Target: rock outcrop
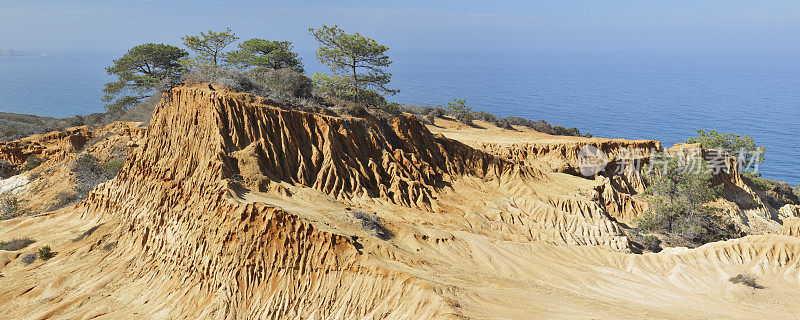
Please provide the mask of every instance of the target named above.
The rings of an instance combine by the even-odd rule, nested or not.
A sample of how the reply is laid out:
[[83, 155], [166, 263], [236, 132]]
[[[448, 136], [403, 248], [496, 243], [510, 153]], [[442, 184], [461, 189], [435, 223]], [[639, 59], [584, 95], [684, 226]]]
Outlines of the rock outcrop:
[[81, 149], [86, 142], [93, 137], [93, 133], [84, 127], [77, 127], [45, 134], [39, 137], [29, 138], [17, 141], [5, 142], [0, 142], [0, 161], [6, 161], [12, 164], [18, 165], [23, 163], [31, 156], [35, 156], [48, 158]]
[[[589, 139], [615, 163], [589, 178], [580, 175], [579, 154], [583, 141], [474, 145], [432, 132], [411, 116], [391, 119], [336, 117], [277, 107], [269, 99], [200, 85], [175, 88], [164, 95], [146, 132], [119, 123], [111, 135], [81, 129], [54, 135], [47, 142], [23, 141], [0, 145], [5, 158], [17, 165], [33, 154], [53, 161], [38, 171], [75, 158], [77, 149], [95, 155], [127, 153], [125, 164], [116, 178], [98, 186], [78, 205], [34, 217], [0, 222], [0, 229], [13, 238], [36, 232], [39, 244], [50, 243], [58, 253], [54, 258], [25, 265], [20, 261], [26, 249], [0, 256], [1, 271], [0, 312], [14, 318], [312, 319], [447, 319], [576, 315], [575, 307], [602, 311], [607, 305], [634, 317], [669, 313], [633, 296], [657, 287], [681, 298], [694, 281], [703, 284], [703, 294], [721, 295], [730, 272], [748, 268], [770, 277], [777, 269], [753, 267], [775, 262], [776, 267], [796, 275], [792, 266], [800, 249], [791, 236], [757, 237], [662, 254], [629, 255], [631, 244], [624, 230], [644, 209], [637, 197], [646, 187], [643, 178], [630, 165], [661, 149], [659, 142]], [[707, 261], [715, 267], [685, 269]], [[722, 317], [737, 313], [730, 310], [720, 311]]]
[[[178, 309], [183, 314], [211, 314], [227, 318], [276, 318], [307, 317], [317, 313], [356, 318], [378, 313], [392, 315], [425, 312], [424, 318], [446, 317], [451, 312], [444, 300], [424, 285], [397, 270], [384, 268], [358, 254], [358, 244], [350, 237], [323, 231], [296, 215], [268, 205], [236, 203], [236, 192], [259, 192], [290, 199], [296, 190], [313, 189], [344, 203], [357, 203], [352, 199], [364, 199], [434, 214], [461, 212], [437, 203], [437, 198], [468, 200], [452, 185], [469, 176], [501, 186], [490, 193], [506, 197], [490, 204], [491, 210], [466, 210], [486, 217], [474, 227], [488, 235], [568, 244], [603, 245], [626, 251], [629, 244], [619, 225], [608, 219], [604, 209], [592, 201], [540, 194], [533, 185], [546, 177], [539, 169], [495, 157], [450, 139], [436, 137], [413, 118], [400, 117], [387, 122], [376, 119], [340, 118], [272, 107], [267, 100], [240, 93], [192, 87], [173, 89], [156, 109], [143, 145], [127, 158], [127, 163], [116, 179], [98, 188], [77, 208], [85, 219], [120, 220], [118, 254], [136, 254], [140, 272], [166, 270], [171, 280], [198, 287], [213, 302], [201, 311]], [[351, 295], [354, 285], [370, 295], [370, 301]], [[401, 295], [414, 295], [425, 299], [397, 299]]]
[[[437, 139], [415, 120], [400, 117], [387, 124], [376, 120], [344, 119], [271, 107], [267, 101], [248, 95], [186, 87], [172, 90], [156, 109], [143, 145], [132, 154], [116, 179], [100, 187], [77, 207], [85, 218], [106, 220], [120, 219], [118, 254], [136, 254], [140, 272], [165, 270], [172, 281], [188, 282], [214, 301], [201, 310], [176, 309], [182, 314], [208, 314], [224, 318], [305, 318], [316, 314], [339, 315], [345, 318], [357, 318], [377, 314], [389, 317], [420, 312], [423, 318], [446, 317], [448, 308], [441, 298], [401, 272], [379, 267], [358, 254], [356, 243], [349, 237], [322, 231], [295, 215], [268, 205], [236, 203], [233, 190], [241, 186], [268, 193], [281, 184], [317, 190], [343, 202], [353, 198], [373, 197], [394, 205], [432, 210], [435, 195], [448, 175], [473, 175], [502, 177], [509, 175], [535, 177], [539, 173], [529, 168], [517, 166], [449, 140]], [[372, 292], [368, 301], [353, 291]], [[415, 299], [398, 299], [402, 295], [419, 296]]]
[[81, 182], [75, 173], [75, 160], [85, 154], [90, 155], [99, 161], [98, 165], [111, 161], [122, 161], [130, 151], [138, 147], [145, 135], [146, 129], [141, 127], [141, 123], [118, 122], [91, 129], [86, 126], [76, 127], [37, 136], [32, 136], [21, 140], [0, 143], [0, 162], [6, 161], [9, 165], [7, 171], [14, 176], [4, 180], [0, 179], [0, 197], [14, 197], [20, 204], [21, 214], [36, 214], [49, 211], [77, 201], [84, 194], [88, 193], [93, 185], [79, 191], [75, 190]]

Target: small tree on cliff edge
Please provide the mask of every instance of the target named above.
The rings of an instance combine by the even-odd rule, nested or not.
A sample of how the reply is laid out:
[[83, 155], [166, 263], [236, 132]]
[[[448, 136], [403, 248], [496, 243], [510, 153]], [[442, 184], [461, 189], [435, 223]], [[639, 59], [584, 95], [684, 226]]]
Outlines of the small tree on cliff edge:
[[105, 107], [111, 111], [124, 110], [153, 94], [159, 85], [166, 81], [171, 82], [177, 81], [183, 69], [179, 61], [189, 55], [186, 51], [171, 45], [149, 43], [134, 47], [126, 52], [122, 57], [113, 61], [113, 65], [106, 68], [107, 74], [117, 76], [117, 81], [105, 84], [103, 102], [112, 102]]
[[[309, 28], [309, 34], [322, 45], [316, 52], [319, 61], [328, 65], [337, 76], [349, 78], [343, 82], [351, 84], [356, 101], [360, 101], [366, 90], [372, 90], [394, 95], [399, 91], [386, 88], [390, 80], [392, 74], [383, 69], [393, 63], [385, 53], [390, 48], [379, 44], [373, 39], [362, 36], [358, 33], [348, 34], [337, 26], [323, 26], [319, 29]], [[366, 72], [358, 72], [365, 69]]]
[[752, 164], [764, 162], [765, 147], [757, 145], [751, 136], [736, 134], [731, 132], [727, 133], [723, 133], [713, 130], [708, 131], [702, 130], [697, 130], [698, 136], [687, 139], [686, 143], [701, 143], [702, 147], [709, 149], [716, 149], [723, 150], [737, 157], [746, 164]]
[[682, 158], [677, 156], [660, 154], [653, 159], [651, 164], [646, 167], [644, 176], [650, 185], [646, 190], [645, 195], [648, 202], [648, 209], [639, 220], [639, 228], [645, 231], [653, 231], [676, 235], [697, 243], [704, 243], [732, 238], [736, 236], [737, 232], [730, 219], [725, 216], [718, 207], [709, 204], [720, 196], [722, 185], [713, 185], [712, 180], [712, 168], [708, 162], [699, 157], [690, 157]]
[[471, 126], [473, 120], [471, 107], [467, 106], [465, 99], [455, 99], [451, 102], [448, 102], [446, 108], [447, 112], [454, 116], [458, 121]]
[[223, 49], [239, 39], [229, 28], [226, 31], [220, 32], [209, 31], [208, 33], [201, 32], [201, 35], [190, 35], [182, 37], [185, 46], [198, 55], [192, 59], [184, 60], [184, 64], [190, 69], [199, 68], [207, 68], [216, 69], [223, 58]]
[[768, 190], [772, 184], [761, 178], [757, 165], [765, 160], [764, 154], [767, 148], [757, 145], [751, 136], [736, 134], [731, 132], [727, 133], [723, 133], [713, 130], [708, 131], [702, 130], [697, 130], [698, 136], [687, 139], [685, 143], [700, 143], [703, 148], [712, 149], [723, 150], [738, 158], [739, 164], [743, 170], [742, 174], [746, 178], [750, 180], [759, 188], [763, 190]]

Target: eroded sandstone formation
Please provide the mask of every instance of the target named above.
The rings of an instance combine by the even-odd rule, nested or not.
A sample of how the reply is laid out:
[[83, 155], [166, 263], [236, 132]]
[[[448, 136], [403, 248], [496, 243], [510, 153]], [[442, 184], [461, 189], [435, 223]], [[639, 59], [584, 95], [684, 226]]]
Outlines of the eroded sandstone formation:
[[[728, 278], [745, 269], [766, 277], [781, 271], [796, 277], [797, 241], [788, 236], [754, 237], [661, 254], [632, 255], [626, 228], [644, 209], [638, 197], [646, 186], [639, 172], [613, 166], [589, 178], [579, 175], [578, 154], [585, 141], [544, 141], [509, 144], [462, 142], [431, 131], [411, 116], [391, 119], [334, 117], [278, 107], [267, 99], [202, 85], [175, 88], [163, 97], [146, 132], [121, 123], [104, 134], [80, 130], [39, 141], [60, 141], [41, 148], [42, 142], [16, 142], [1, 146], [6, 158], [18, 163], [34, 153], [54, 160], [39, 171], [76, 157], [78, 150], [101, 156], [127, 150], [126, 163], [116, 178], [97, 187], [83, 203], [43, 215], [0, 223], [0, 229], [12, 237], [36, 232], [38, 243], [50, 243], [59, 252], [53, 259], [26, 265], [19, 262], [24, 251], [0, 255], [0, 268], [7, 276], [0, 280], [8, 289], [0, 293], [0, 312], [14, 317], [51, 318], [298, 319], [444, 319], [493, 317], [501, 314], [510, 318], [575, 316], [575, 307], [601, 312], [612, 305], [619, 314], [659, 316], [671, 311], [654, 308], [644, 292], [658, 287], [676, 296], [691, 294], [680, 290], [701, 282], [703, 294], [715, 296]], [[615, 160], [638, 161], [661, 149], [659, 142], [591, 139], [591, 144]], [[733, 174], [721, 178], [742, 189], [748, 186]], [[720, 315], [751, 315], [749, 309], [730, 308]], [[769, 285], [784, 288], [785, 283], [777, 280]], [[786, 234], [798, 233], [788, 224]], [[636, 150], [623, 156], [623, 148]], [[386, 230], [378, 235], [375, 224]]]

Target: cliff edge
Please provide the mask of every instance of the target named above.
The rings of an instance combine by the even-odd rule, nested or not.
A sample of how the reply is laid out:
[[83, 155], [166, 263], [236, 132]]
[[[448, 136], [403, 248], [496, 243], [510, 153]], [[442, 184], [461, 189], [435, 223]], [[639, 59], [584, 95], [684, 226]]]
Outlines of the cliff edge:
[[[634, 255], [626, 226], [642, 209], [635, 198], [642, 185], [634, 173], [586, 178], [575, 174], [575, 156], [581, 142], [522, 132], [493, 132], [498, 136], [530, 137], [516, 143], [472, 140], [447, 126], [426, 127], [414, 118], [402, 116], [391, 119], [335, 117], [276, 106], [269, 99], [202, 85], [178, 87], [165, 94], [146, 131], [124, 130], [104, 135], [100, 142], [126, 135], [127, 157], [117, 177], [96, 187], [83, 202], [52, 212], [0, 222], [0, 234], [8, 238], [34, 236], [36, 245], [16, 251], [0, 251], [0, 312], [14, 318], [48, 319], [134, 318], [205, 319], [445, 319], [550, 317], [577, 318], [590, 314], [603, 318], [683, 318], [694, 313], [744, 320], [769, 310], [785, 318], [797, 316], [799, 241], [788, 235], [752, 236], [691, 249]], [[16, 143], [1, 145], [3, 156], [20, 164], [28, 154], [51, 154], [52, 163], [32, 172], [55, 166], [59, 158], [71, 159], [76, 149], [105, 150], [95, 141], [84, 147], [58, 148]], [[660, 147], [659, 142], [583, 138], [611, 154], [625, 146], [644, 151]], [[57, 253], [51, 259], [25, 264], [22, 257], [39, 245], [49, 244]], [[753, 292], [727, 280], [740, 273], [755, 274], [764, 288]], [[663, 304], [663, 294], [674, 298], [675, 306]]]

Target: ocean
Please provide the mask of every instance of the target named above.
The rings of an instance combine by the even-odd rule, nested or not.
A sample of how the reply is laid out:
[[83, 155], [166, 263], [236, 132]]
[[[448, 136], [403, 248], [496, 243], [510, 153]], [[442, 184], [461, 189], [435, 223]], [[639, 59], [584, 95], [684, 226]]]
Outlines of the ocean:
[[[434, 54], [408, 53], [393, 55], [392, 87], [402, 90], [389, 101], [433, 106], [445, 104], [455, 98], [465, 99], [471, 108], [503, 116], [519, 116], [579, 129], [599, 137], [660, 140], [666, 148], [695, 134], [697, 129], [728, 131], [753, 136], [757, 143], [766, 147], [766, 160], [758, 169], [765, 177], [785, 181], [793, 185], [800, 183], [800, 116], [797, 111], [800, 106], [800, 61], [791, 57], [725, 54], [680, 55], [633, 53], [562, 53], [463, 54], [455, 53]], [[102, 111], [101, 89], [111, 78], [103, 71], [116, 56], [96, 54], [53, 55], [24, 57], [0, 57], [0, 111], [61, 117]], [[326, 70], [306, 57], [307, 68], [310, 73]]]

